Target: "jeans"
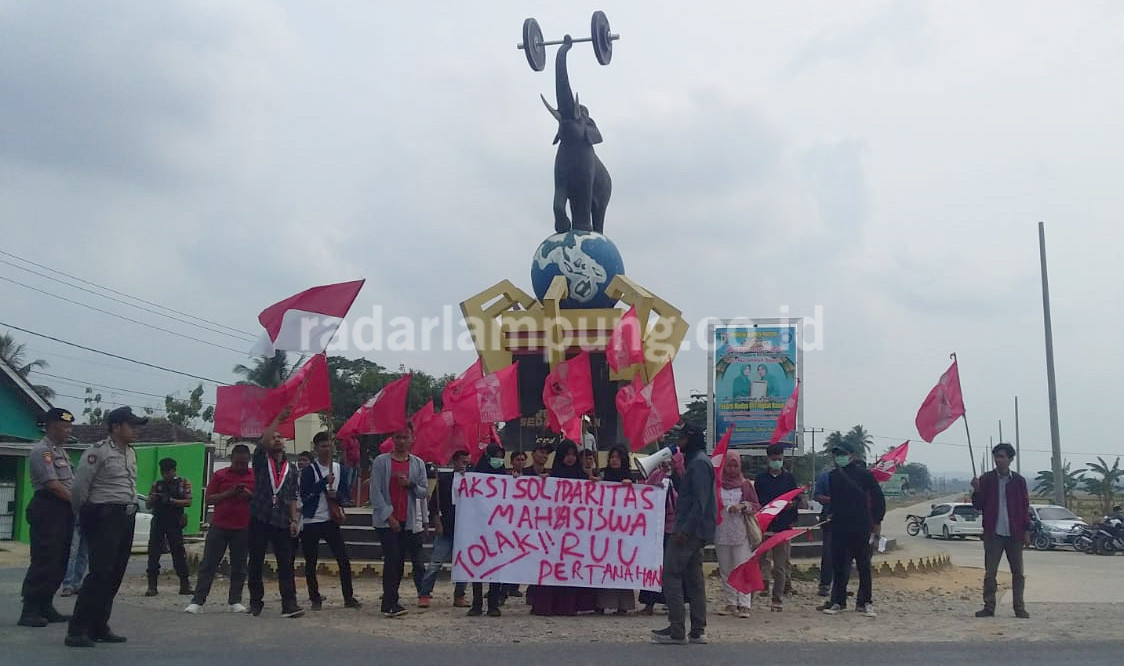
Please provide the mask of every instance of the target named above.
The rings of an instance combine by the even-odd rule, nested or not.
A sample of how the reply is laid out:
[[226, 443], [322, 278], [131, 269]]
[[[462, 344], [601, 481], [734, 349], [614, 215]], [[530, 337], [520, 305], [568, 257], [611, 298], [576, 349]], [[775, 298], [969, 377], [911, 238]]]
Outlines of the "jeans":
[[833, 585], [830, 599], [832, 604], [846, 607], [846, 592], [850, 574], [850, 563], [853, 558], [860, 579], [856, 598], [856, 606], [864, 606], [872, 603], [872, 576], [870, 532], [844, 532], [834, 531], [832, 548], [833, 574]]
[[318, 562], [319, 545], [322, 540], [327, 543], [338, 565], [343, 597], [346, 602], [354, 598], [354, 594], [350, 561], [339, 525], [330, 520], [323, 522], [305, 522], [301, 539], [302, 550], [305, 561], [305, 575], [310, 601], [321, 601], [316, 570]]
[[134, 514], [129, 513], [125, 504], [84, 504], [81, 509], [79, 518], [82, 526], [83, 536], [88, 540], [89, 556], [89, 571], [79, 591], [67, 632], [71, 635], [88, 634], [95, 637], [109, 632], [108, 621], [112, 611], [113, 601], [123, 579], [130, 554], [135, 526]]
[[690, 607], [691, 633], [696, 636], [705, 632], [706, 620], [706, 603], [705, 584], [702, 566], [702, 552], [705, 542], [695, 535], [688, 535], [685, 542], [680, 544], [673, 538], [669, 540], [664, 554], [663, 587], [667, 605], [671, 636], [677, 639], [685, 638], [686, 604], [684, 594], [691, 599]]
[[389, 528], [375, 528], [381, 544], [384, 564], [383, 579], [383, 596], [381, 606], [381, 612], [387, 612], [399, 606], [399, 589], [404, 572], [404, 566], [407, 556], [411, 559], [415, 573], [415, 582], [420, 588], [420, 582], [424, 574], [421, 559], [420, 535], [408, 530], [393, 531]]
[[[435, 539], [432, 550], [429, 564], [425, 566], [425, 571], [419, 591], [419, 596], [424, 597], [432, 596], [433, 589], [444, 564], [451, 562], [453, 547], [453, 536], [438, 535]], [[460, 598], [465, 596], [468, 584], [464, 582], [455, 582], [454, 587], [454, 598]]]
[[203, 560], [200, 566], [192, 603], [200, 605], [205, 604], [217, 570], [222, 558], [228, 549], [230, 553], [230, 586], [228, 596], [228, 604], [232, 605], [241, 602], [247, 567], [248, 529], [231, 529], [212, 526], [207, 532], [204, 548]]
[[75, 591], [79, 588], [87, 570], [88, 564], [88, 550], [87, 539], [81, 535], [80, 526], [76, 522], [72, 539], [72, 546], [64, 579], [62, 584], [63, 588]]
[[1013, 608], [1017, 611], [1025, 610], [1024, 594], [1025, 586], [1025, 578], [1023, 564], [1023, 543], [1011, 537], [984, 534], [985, 571], [983, 595], [985, 609], [994, 612], [996, 604], [997, 581], [996, 577], [1000, 561], [1005, 553], [1012, 576], [1012, 588]]
[[251, 604], [262, 604], [264, 596], [263, 572], [265, 555], [268, 544], [272, 544], [277, 565], [277, 574], [280, 593], [284, 607], [295, 606], [296, 598], [293, 574], [293, 560], [292, 545], [289, 530], [265, 523], [255, 518], [251, 518], [248, 537], [248, 584]]
[[[786, 541], [765, 552], [759, 561], [763, 579], [768, 581], [770, 574], [773, 582], [771, 590], [773, 604], [783, 604], [783, 594], [788, 574], [791, 549], [791, 543]], [[769, 532], [764, 535], [766, 539], [773, 535], [773, 532]]]

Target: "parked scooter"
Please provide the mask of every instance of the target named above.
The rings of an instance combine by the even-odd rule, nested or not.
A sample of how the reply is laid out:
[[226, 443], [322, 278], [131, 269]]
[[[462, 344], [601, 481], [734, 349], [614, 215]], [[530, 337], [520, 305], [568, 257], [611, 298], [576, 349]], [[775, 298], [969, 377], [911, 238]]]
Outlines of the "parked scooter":
[[1096, 532], [1093, 537], [1092, 552], [1101, 555], [1112, 555], [1119, 551], [1124, 551], [1124, 521], [1120, 517], [1119, 509], [1113, 516], [1106, 516], [1102, 522], [1095, 526]]

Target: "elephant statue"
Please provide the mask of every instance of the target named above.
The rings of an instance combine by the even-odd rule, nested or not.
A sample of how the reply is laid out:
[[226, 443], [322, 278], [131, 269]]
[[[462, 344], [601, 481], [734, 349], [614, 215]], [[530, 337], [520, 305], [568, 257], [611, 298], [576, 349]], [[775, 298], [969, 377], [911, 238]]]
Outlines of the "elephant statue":
[[[571, 90], [567, 70], [567, 53], [572, 47], [572, 38], [566, 34], [556, 56], [556, 92], [558, 108], [554, 110], [545, 98], [540, 95], [547, 108], [558, 122], [558, 130], [553, 143], [559, 144], [554, 171], [555, 187], [553, 205], [556, 233], [563, 233], [573, 229], [603, 233], [605, 211], [611, 194], [611, 179], [605, 166], [596, 155], [593, 145], [602, 142], [601, 134], [588, 112]], [[566, 202], [569, 202], [572, 223], [566, 212]]]

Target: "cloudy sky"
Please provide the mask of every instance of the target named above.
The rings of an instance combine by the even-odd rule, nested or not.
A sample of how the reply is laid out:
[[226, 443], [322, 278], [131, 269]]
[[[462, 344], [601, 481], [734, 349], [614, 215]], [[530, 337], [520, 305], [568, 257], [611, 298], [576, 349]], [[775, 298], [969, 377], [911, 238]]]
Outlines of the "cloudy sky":
[[[533, 73], [516, 47], [524, 17], [536, 16], [548, 38], [587, 34], [591, 10], [603, 9], [620, 35], [610, 67], [598, 66], [587, 44], [571, 53], [571, 79], [606, 139], [597, 149], [615, 181], [605, 230], [621, 250], [629, 277], [681, 308], [692, 325], [712, 317], [818, 316], [808, 332], [823, 348], [805, 353], [805, 426], [829, 431], [863, 423], [880, 450], [913, 437], [915, 409], [957, 351], [977, 459], [1003, 420], [1005, 439], [1014, 431], [1013, 399], [1019, 395], [1024, 472], [1048, 467], [1050, 446], [1036, 222], [1046, 221], [1063, 452], [1074, 463], [1124, 454], [1113, 419], [1121, 370], [1119, 301], [1124, 123], [1124, 6], [1117, 2], [924, 3], [887, 1], [772, 3], [542, 2], [141, 2], [63, 3], [0, 1], [0, 323], [224, 382], [251, 344], [259, 309], [310, 285], [366, 277], [352, 316], [433, 317], [505, 277], [528, 290], [531, 252], [550, 232], [554, 124], [537, 97], [554, 92], [551, 71]], [[13, 330], [52, 375], [35, 378], [72, 397], [96, 382], [107, 401], [159, 407], [163, 393], [186, 394], [195, 380], [144, 368]], [[969, 469], [963, 425], [957, 424], [932, 444], [915, 444], [912, 457], [943, 473]], [[470, 351], [367, 352], [381, 365], [457, 373], [473, 360]], [[706, 387], [706, 354], [697, 345], [697, 327], [675, 363], [681, 399]], [[206, 342], [185, 339], [61, 300], [56, 295]], [[105, 292], [55, 270], [110, 288], [145, 311], [83, 291]], [[58, 403], [79, 410], [81, 401], [63, 396]]]

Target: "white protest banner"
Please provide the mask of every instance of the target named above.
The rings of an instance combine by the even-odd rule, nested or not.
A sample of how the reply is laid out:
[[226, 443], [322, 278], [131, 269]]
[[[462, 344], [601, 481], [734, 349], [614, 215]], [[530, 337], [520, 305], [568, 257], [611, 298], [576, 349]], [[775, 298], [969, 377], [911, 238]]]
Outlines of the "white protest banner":
[[469, 473], [458, 479], [455, 489], [457, 499], [452, 580], [459, 582], [495, 582], [582, 587], [660, 590], [662, 583], [663, 544], [666, 490], [661, 486], [566, 479]]

